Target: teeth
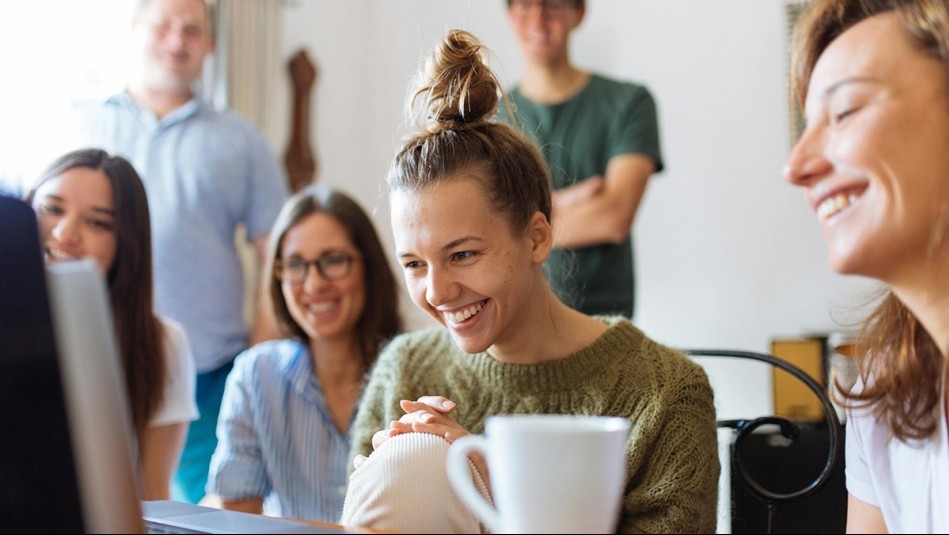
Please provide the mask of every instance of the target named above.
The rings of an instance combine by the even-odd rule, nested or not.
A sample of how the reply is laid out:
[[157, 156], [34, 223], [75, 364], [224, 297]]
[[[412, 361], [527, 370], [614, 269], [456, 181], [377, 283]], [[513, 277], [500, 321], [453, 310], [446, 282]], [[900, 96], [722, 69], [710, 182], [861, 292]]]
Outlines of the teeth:
[[445, 316], [448, 321], [455, 324], [459, 324], [463, 322], [478, 313], [483, 308], [483, 301], [457, 312], [445, 312]]
[[855, 193], [848, 194], [840, 193], [839, 194], [829, 197], [820, 203], [816, 211], [819, 221], [824, 222], [832, 216], [841, 211], [845, 208], [855, 203], [858, 197]]
[[47, 247], [46, 252], [48, 257], [54, 260], [70, 260], [78, 258], [61, 250], [57, 248]]
[[326, 312], [336, 307], [336, 303], [331, 301], [332, 302], [327, 302], [316, 304], [310, 305], [309, 308], [310, 311], [317, 314], [321, 313]]

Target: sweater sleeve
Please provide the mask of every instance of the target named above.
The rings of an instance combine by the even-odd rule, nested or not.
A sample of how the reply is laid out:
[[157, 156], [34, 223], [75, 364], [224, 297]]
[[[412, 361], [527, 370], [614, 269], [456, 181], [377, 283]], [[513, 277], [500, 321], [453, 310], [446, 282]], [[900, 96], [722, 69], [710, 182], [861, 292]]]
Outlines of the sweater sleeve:
[[632, 459], [623, 513], [618, 531], [622, 533], [710, 533], [715, 532], [719, 467], [713, 394], [704, 371], [695, 363], [683, 358], [660, 386], [654, 410], [642, 419], [642, 429], [634, 430]]

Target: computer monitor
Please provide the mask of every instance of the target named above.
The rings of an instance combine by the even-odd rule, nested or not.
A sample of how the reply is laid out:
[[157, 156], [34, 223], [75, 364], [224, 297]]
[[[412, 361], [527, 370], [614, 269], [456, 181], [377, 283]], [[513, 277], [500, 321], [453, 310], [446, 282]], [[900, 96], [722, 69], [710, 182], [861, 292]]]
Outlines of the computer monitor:
[[140, 533], [144, 531], [133, 459], [131, 421], [104, 283], [95, 265], [85, 260], [44, 267], [34, 210], [20, 200], [0, 195], [0, 532], [105, 532]]

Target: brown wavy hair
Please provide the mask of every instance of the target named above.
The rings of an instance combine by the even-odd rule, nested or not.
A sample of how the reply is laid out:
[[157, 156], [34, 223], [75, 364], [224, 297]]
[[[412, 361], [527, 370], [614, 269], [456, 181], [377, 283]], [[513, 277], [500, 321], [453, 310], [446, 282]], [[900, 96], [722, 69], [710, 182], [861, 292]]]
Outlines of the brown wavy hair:
[[[837, 391], [849, 407], [873, 406], [873, 412], [886, 423], [899, 440], [928, 438], [934, 433], [938, 421], [940, 388], [949, 378], [949, 367], [936, 342], [914, 315], [891, 290], [884, 289], [882, 301], [864, 322], [855, 345], [860, 365], [860, 376], [865, 386], [861, 392], [853, 393], [845, 390], [836, 382]], [[875, 15], [892, 12], [898, 15], [907, 34], [923, 54], [941, 62], [949, 72], [949, 4], [944, 0], [815, 0], [803, 10], [797, 22], [793, 38], [790, 77], [791, 99], [803, 109], [811, 76], [818, 59], [834, 39], [859, 22]], [[939, 244], [945, 244], [949, 222], [949, 205], [942, 219], [934, 223], [931, 255], [940, 253]]]
[[551, 219], [551, 182], [549, 172], [540, 152], [531, 141], [510, 126], [492, 119], [503, 95], [500, 83], [483, 58], [486, 51], [476, 37], [467, 31], [454, 29], [449, 31], [424, 64], [418, 76], [416, 88], [409, 101], [408, 112], [415, 129], [406, 139], [390, 165], [387, 175], [389, 191], [404, 189], [415, 191], [433, 187], [443, 180], [453, 177], [463, 176], [481, 181], [486, 194], [495, 208], [507, 217], [511, 229], [518, 232], [526, 228], [531, 217], [539, 211]]
[[356, 201], [340, 191], [319, 185], [309, 185], [287, 200], [276, 220], [270, 234], [265, 271], [270, 277], [266, 303], [284, 335], [308, 342], [309, 337], [291, 315], [283, 294], [281, 283], [275, 272], [275, 266], [280, 257], [284, 239], [289, 230], [311, 214], [324, 213], [332, 217], [346, 229], [350, 238], [363, 257], [365, 290], [367, 298], [356, 328], [356, 339], [360, 342], [364, 365], [368, 369], [375, 361], [382, 346], [395, 335], [403, 331], [403, 321], [398, 309], [398, 292], [397, 283], [378, 235], [369, 217]]
[[38, 188], [47, 181], [75, 168], [84, 168], [102, 171], [111, 184], [115, 217], [116, 250], [113, 263], [106, 275], [109, 297], [134, 427], [139, 437], [163, 400], [166, 371], [164, 352], [165, 331], [154, 310], [152, 249], [149, 209], [145, 189], [138, 174], [132, 165], [122, 157], [112, 156], [100, 149], [91, 148], [73, 151], [58, 158], [43, 172], [26, 197], [27, 202], [31, 204]]

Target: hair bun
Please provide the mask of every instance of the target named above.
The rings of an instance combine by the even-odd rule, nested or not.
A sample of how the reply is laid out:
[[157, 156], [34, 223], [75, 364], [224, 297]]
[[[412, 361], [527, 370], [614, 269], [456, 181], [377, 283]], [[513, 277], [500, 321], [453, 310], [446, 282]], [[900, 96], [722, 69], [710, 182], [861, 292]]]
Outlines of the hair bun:
[[411, 97], [410, 110], [413, 121], [419, 128], [434, 133], [442, 130], [464, 128], [482, 122], [495, 113], [500, 97], [500, 84], [486, 63], [482, 53], [486, 50], [474, 35], [464, 30], [456, 29], [449, 31], [427, 60], [418, 76], [417, 88]]

